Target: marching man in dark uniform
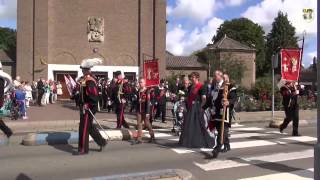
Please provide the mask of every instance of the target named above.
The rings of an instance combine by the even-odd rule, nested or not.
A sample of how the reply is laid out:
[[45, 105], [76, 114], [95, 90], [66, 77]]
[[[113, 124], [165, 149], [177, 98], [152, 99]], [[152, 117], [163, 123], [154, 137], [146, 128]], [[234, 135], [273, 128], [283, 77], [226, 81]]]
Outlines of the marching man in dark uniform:
[[[2, 108], [4, 104], [4, 99], [5, 95], [4, 95], [5, 93], [12, 84], [12, 81], [11, 76], [6, 73], [2, 70], [2, 65], [0, 61], [0, 108]], [[4, 133], [9, 139], [12, 134], [13, 134], [12, 130], [6, 125], [2, 119], [2, 117], [0, 117], [0, 128]]]
[[148, 129], [150, 136], [149, 144], [155, 142], [155, 138], [153, 129], [149, 120], [150, 114], [150, 106], [151, 108], [150, 99], [150, 92], [146, 87], [146, 83], [144, 78], [140, 78], [139, 81], [139, 91], [135, 92], [137, 93], [138, 101], [136, 108], [137, 118], [137, 122], [138, 132], [136, 140], [135, 140], [134, 144], [141, 144], [142, 142], [142, 122], [144, 122], [145, 126]]
[[123, 127], [122, 126], [126, 128], [129, 128], [129, 126], [127, 122], [125, 121], [124, 114], [125, 106], [127, 101], [125, 95], [125, 80], [124, 80], [120, 71], [116, 71], [118, 72], [115, 72], [115, 81], [116, 83], [113, 92], [113, 99], [115, 107], [115, 112], [117, 116], [117, 127], [115, 127], [119, 129]]
[[[232, 88], [229, 83], [229, 76], [226, 74], [224, 74], [220, 71], [215, 71], [215, 83], [212, 87], [210, 97], [208, 102], [211, 109], [212, 117], [213, 122], [212, 123], [218, 132], [217, 137], [217, 144], [212, 153], [214, 158], [218, 157], [219, 152], [226, 152], [231, 150], [229, 138], [229, 129], [231, 126], [231, 119], [230, 114], [232, 110], [230, 107], [234, 107], [230, 105], [235, 103], [237, 98], [235, 91], [231, 90]], [[223, 144], [224, 148], [221, 150]], [[209, 127], [213, 127], [210, 124]]]
[[288, 126], [288, 125], [292, 120], [293, 127], [292, 136], [300, 136], [299, 132], [298, 134], [299, 118], [299, 114], [298, 97], [299, 93], [293, 82], [286, 82], [284, 86], [280, 88], [280, 92], [283, 97], [283, 104], [285, 112], [285, 118], [283, 122], [280, 126], [280, 132], [282, 133], [284, 129]]
[[97, 80], [93, 76], [90, 69], [94, 66], [102, 63], [101, 59], [96, 58], [94, 59], [87, 59], [83, 61], [80, 67], [83, 73], [83, 77], [80, 82], [80, 89], [79, 93], [80, 97], [80, 119], [79, 132], [78, 153], [75, 155], [81, 155], [89, 153], [89, 134], [93, 138], [96, 143], [100, 146], [100, 150], [101, 152], [107, 143], [105, 139], [101, 136], [98, 130], [93, 124], [93, 119], [98, 107], [99, 94], [98, 93]]

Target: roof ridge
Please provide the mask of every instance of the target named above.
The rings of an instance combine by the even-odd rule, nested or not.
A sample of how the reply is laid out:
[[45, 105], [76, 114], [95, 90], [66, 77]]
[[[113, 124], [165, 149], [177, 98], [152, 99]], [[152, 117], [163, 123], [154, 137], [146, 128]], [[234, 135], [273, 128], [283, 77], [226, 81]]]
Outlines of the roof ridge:
[[253, 49], [251, 47], [245, 44], [240, 42], [240, 41], [235, 40], [232, 38], [228, 37], [226, 37], [232, 41], [234, 41], [234, 42], [239, 44], [241, 46], [245, 47], [249, 49]]
[[220, 40], [216, 43], [218, 43], [217, 47], [219, 48], [222, 43], [227, 37], [226, 33], [225, 35], [224, 33], [224, 37]]

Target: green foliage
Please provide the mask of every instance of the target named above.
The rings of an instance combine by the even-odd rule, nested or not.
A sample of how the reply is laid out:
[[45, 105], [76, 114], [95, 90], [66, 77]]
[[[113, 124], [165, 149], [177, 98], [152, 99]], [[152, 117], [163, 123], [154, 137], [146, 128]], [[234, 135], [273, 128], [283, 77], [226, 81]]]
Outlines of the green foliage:
[[287, 17], [287, 14], [281, 13], [283, 12], [278, 12], [278, 16], [275, 18], [273, 23], [272, 24], [272, 28], [270, 32], [267, 36], [266, 53], [266, 59], [268, 63], [264, 65], [269, 71], [270, 72], [272, 64], [271, 65], [271, 60], [272, 54], [275, 54], [279, 47], [280, 48], [297, 48], [298, 46], [298, 39], [295, 35], [295, 29], [290, 22]]
[[15, 59], [16, 55], [16, 30], [15, 30], [8, 28], [1, 28], [0, 26], [0, 49], [1, 49], [5, 50], [12, 59]]
[[246, 18], [240, 18], [236, 19], [233, 19], [229, 21], [226, 21], [222, 24], [220, 26], [217, 31], [216, 36], [213, 37], [212, 41], [217, 41], [221, 39], [225, 34], [229, 37], [244, 44], [256, 49], [257, 53], [256, 54], [256, 68], [257, 72], [256, 73], [257, 77], [261, 77], [262, 76], [268, 71], [265, 67], [266, 62], [265, 59], [265, 44], [264, 35], [265, 33], [262, 27], [259, 25]]
[[257, 99], [261, 99], [262, 95], [264, 95], [264, 94], [268, 97], [270, 97], [272, 92], [272, 78], [267, 76], [266, 77], [262, 77], [257, 79], [255, 84], [253, 88], [252, 89], [252, 95]]
[[176, 73], [173, 71], [171, 71], [170, 75], [167, 76], [166, 79], [168, 81], [169, 89], [172, 90], [176, 83], [176, 79], [178, 78], [182, 78], [181, 77], [184, 73], [181, 71], [177, 73]]

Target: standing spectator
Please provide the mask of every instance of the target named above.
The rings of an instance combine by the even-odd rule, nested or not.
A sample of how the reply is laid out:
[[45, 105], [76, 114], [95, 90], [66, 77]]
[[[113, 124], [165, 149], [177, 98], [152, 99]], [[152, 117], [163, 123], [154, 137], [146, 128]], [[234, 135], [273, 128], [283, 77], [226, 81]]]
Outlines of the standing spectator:
[[25, 105], [26, 99], [26, 92], [24, 90], [23, 85], [18, 86], [18, 89], [15, 90], [15, 98], [17, 102], [19, 105], [19, 110], [21, 115], [23, 119], [28, 119], [26, 115], [26, 103]]
[[171, 93], [177, 94], [179, 89], [180, 89], [180, 85], [181, 87], [180, 82], [180, 78], [178, 77], [177, 76], [176, 81], [174, 85], [171, 89]]
[[51, 87], [53, 96], [52, 102], [55, 103], [57, 100], [57, 90], [56, 83], [54, 80]]
[[21, 81], [20, 83], [21, 79], [20, 76], [16, 76], [16, 78], [13, 82], [14, 87], [17, 88], [18, 88], [21, 83]]
[[37, 84], [38, 95], [37, 102], [38, 105], [41, 106], [43, 105], [42, 102], [43, 97], [45, 93], [44, 79], [42, 78], [41, 77]]
[[57, 87], [57, 95], [59, 96], [63, 95], [62, 86], [59, 80], [57, 83], [56, 89]]
[[44, 100], [44, 104], [48, 104], [53, 102], [50, 102], [50, 96], [51, 90], [49, 81], [47, 81], [45, 87], [45, 93]]
[[165, 117], [166, 119], [166, 97], [167, 89], [165, 88], [165, 84], [164, 80], [161, 80], [160, 83], [159, 88], [158, 86], [156, 90], [157, 104], [157, 111], [155, 117], [155, 119], [159, 118], [161, 114], [162, 123], [164, 123], [166, 122]]
[[32, 101], [32, 88], [29, 83], [30, 82], [25, 82], [24, 91], [25, 89], [26, 95], [26, 107], [28, 108], [30, 105], [30, 101]]
[[32, 88], [32, 94], [33, 104], [35, 105], [37, 100], [37, 96], [38, 92], [37, 87], [37, 82], [33, 81], [31, 88]]

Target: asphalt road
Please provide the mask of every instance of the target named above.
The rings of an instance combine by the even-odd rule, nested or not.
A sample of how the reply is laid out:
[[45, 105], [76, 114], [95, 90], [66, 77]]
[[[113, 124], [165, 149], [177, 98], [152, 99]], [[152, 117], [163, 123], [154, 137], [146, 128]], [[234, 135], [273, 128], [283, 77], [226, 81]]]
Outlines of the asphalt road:
[[296, 138], [290, 137], [290, 129], [286, 130], [287, 134], [279, 134], [276, 129], [265, 128], [265, 124], [251, 124], [233, 128], [231, 136], [231, 151], [220, 155], [218, 159], [210, 159], [211, 154], [210, 150], [202, 149], [185, 149], [177, 146], [177, 137], [173, 136], [166, 130], [158, 131], [157, 136], [157, 144], [150, 144], [146, 143], [132, 146], [130, 142], [110, 142], [107, 148], [102, 152], [97, 152], [98, 147], [94, 144], [90, 144], [91, 151], [88, 155], [82, 156], [73, 156], [72, 152], [76, 150], [77, 145], [41, 146], [26, 147], [12, 142], [11, 145], [0, 147], [0, 180], [25, 179], [71, 179], [86, 178], [128, 173], [141, 172], [165, 169], [183, 169], [192, 173], [194, 178], [200, 180], [213, 179], [217, 180], [221, 179], [225, 180], [253, 178], [254, 179], [295, 179], [308, 178], [313, 179], [313, 146], [315, 142], [316, 133], [316, 129], [314, 125], [302, 127], [300, 131], [303, 136]]

